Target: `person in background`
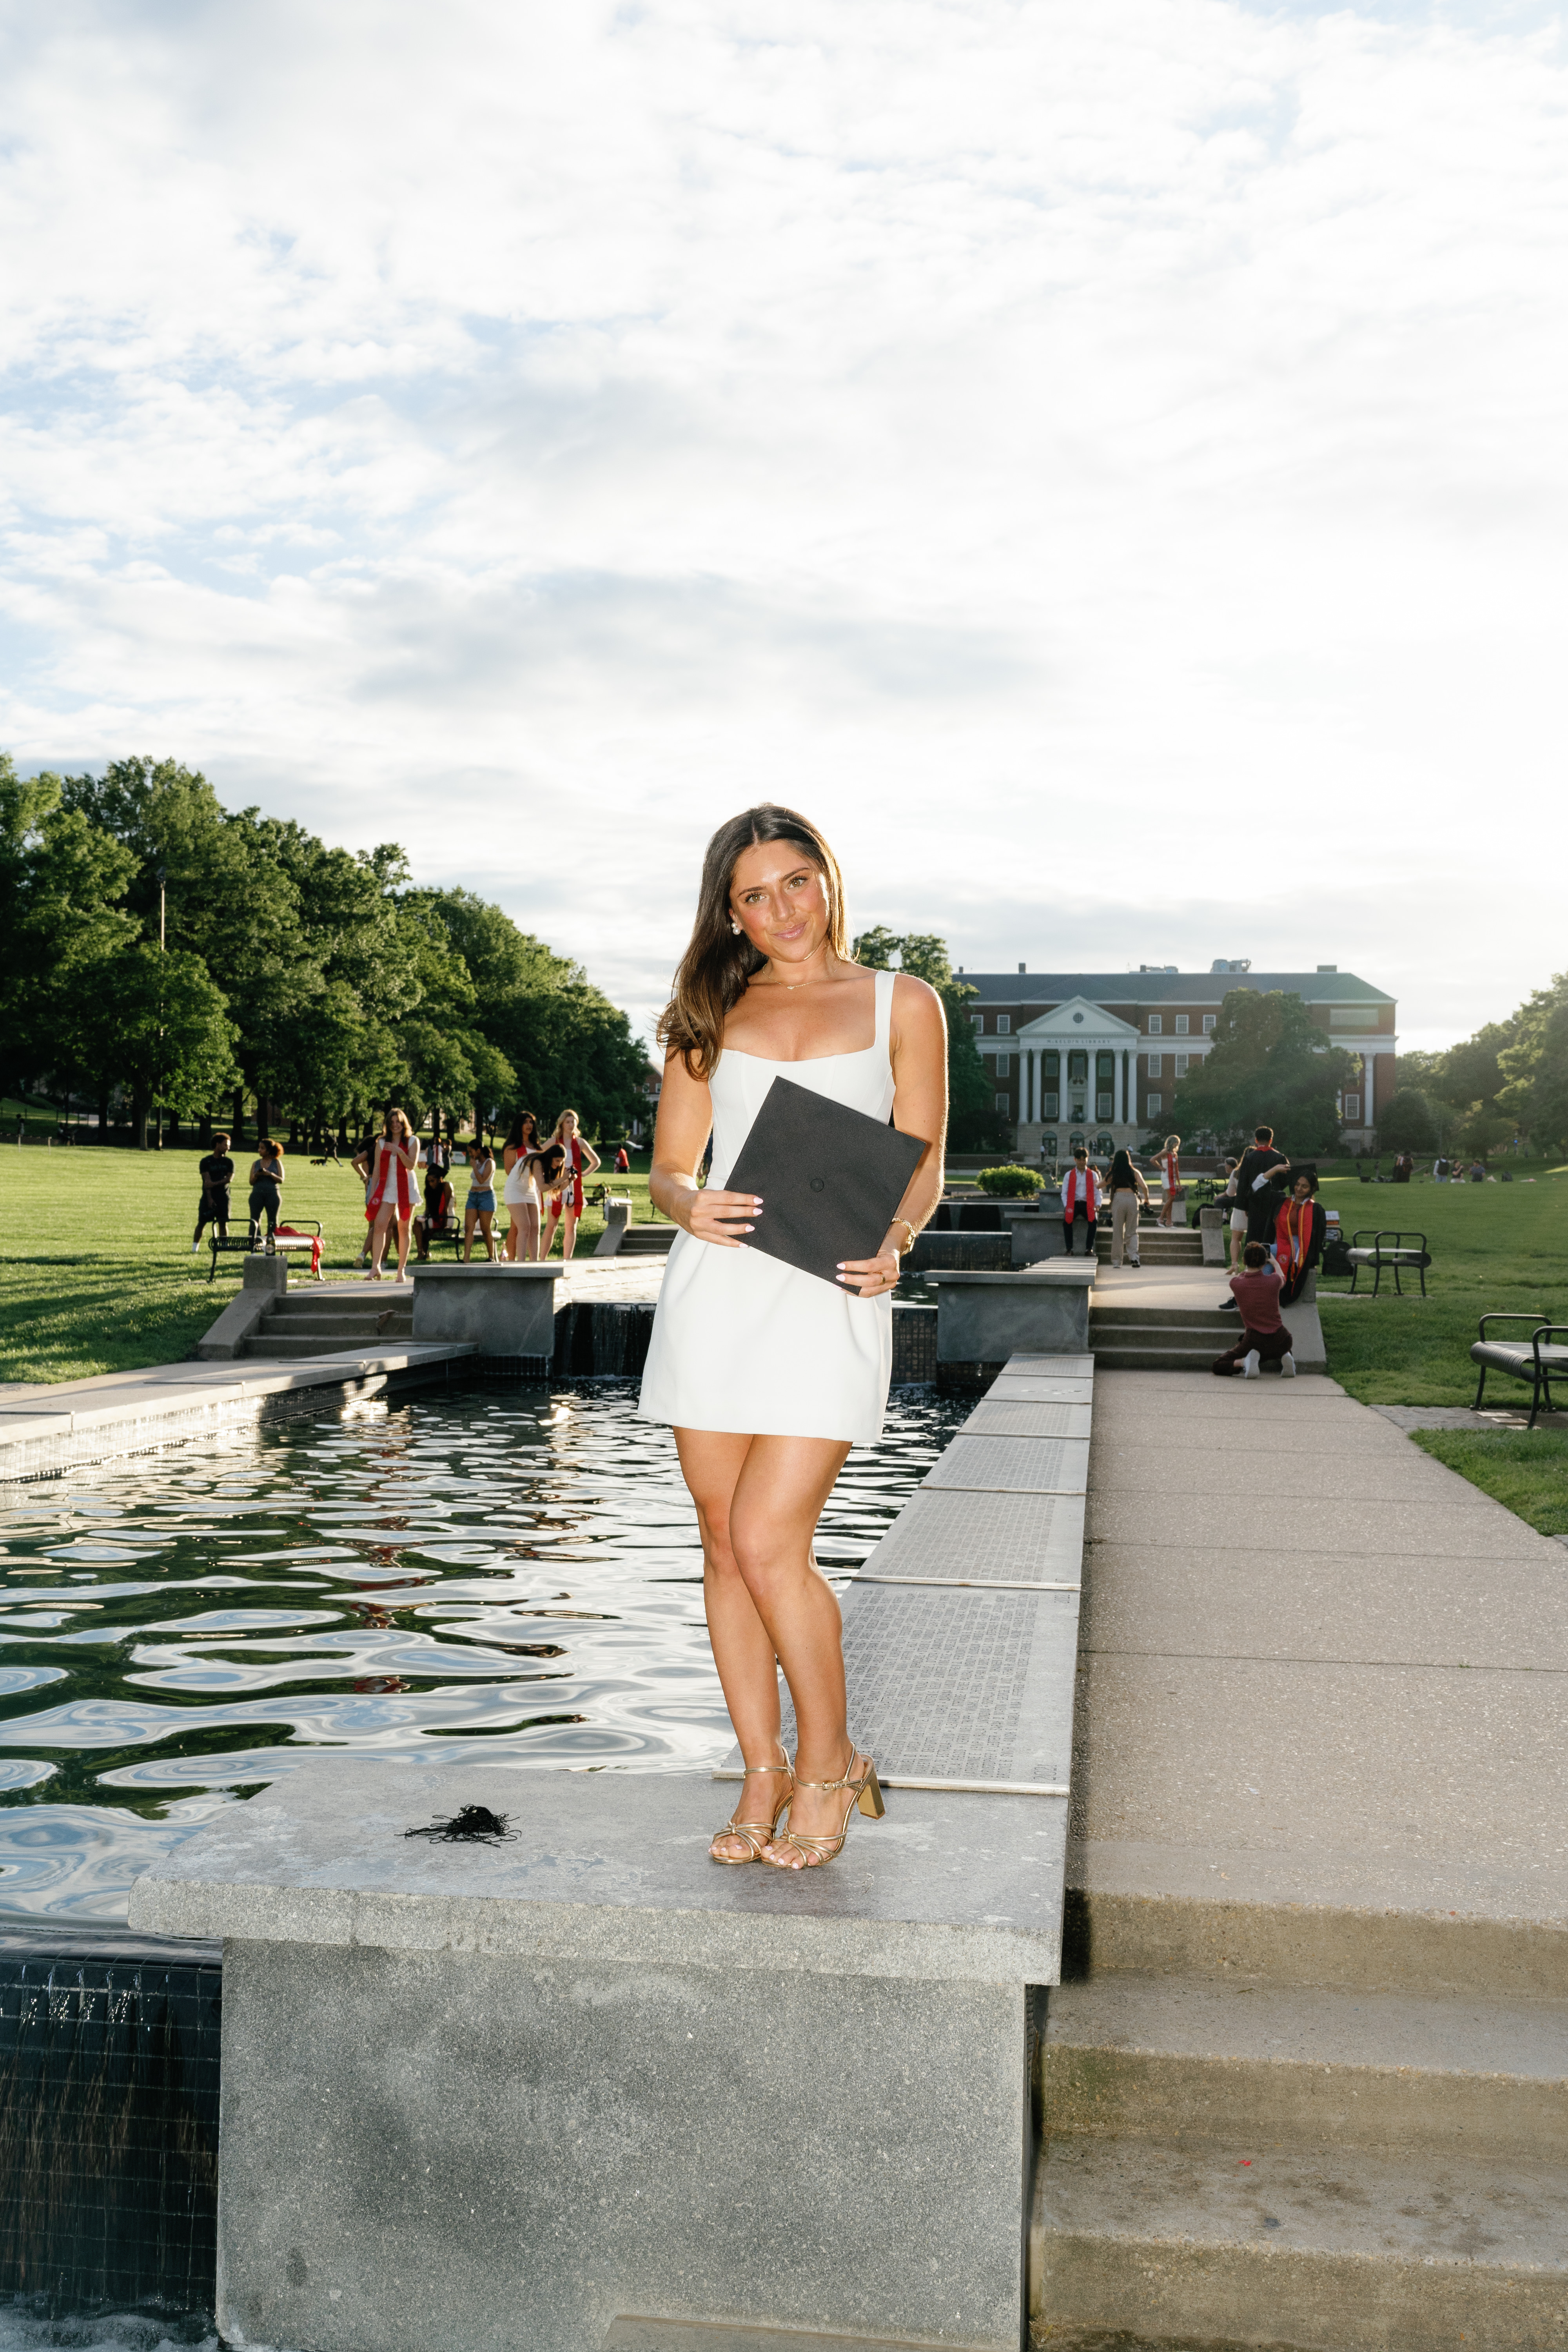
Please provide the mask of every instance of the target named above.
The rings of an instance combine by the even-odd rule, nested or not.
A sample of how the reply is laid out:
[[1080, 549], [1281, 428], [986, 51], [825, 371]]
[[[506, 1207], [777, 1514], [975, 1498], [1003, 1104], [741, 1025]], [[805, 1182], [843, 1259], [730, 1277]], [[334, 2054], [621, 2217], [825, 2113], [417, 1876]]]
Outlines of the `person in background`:
[[1393, 1163], [1392, 1181], [1397, 1184], [1410, 1183], [1414, 1171], [1414, 1159], [1407, 1151], [1396, 1155]]
[[220, 1238], [226, 1238], [230, 1212], [230, 1189], [234, 1174], [234, 1161], [228, 1155], [230, 1137], [221, 1130], [213, 1136], [214, 1150], [199, 1161], [197, 1173], [201, 1181], [201, 1194], [192, 1247], [193, 1255], [199, 1249], [205, 1226], [214, 1223]]
[[540, 1204], [528, 1160], [539, 1149], [537, 1118], [527, 1110], [513, 1119], [503, 1150], [504, 1185], [503, 1197], [508, 1210], [509, 1221], [505, 1255], [509, 1261], [531, 1261], [537, 1258], [540, 1229]]
[[1162, 1226], [1170, 1227], [1173, 1221], [1173, 1205], [1179, 1200], [1184, 1200], [1185, 1192], [1181, 1181], [1179, 1167], [1180, 1137], [1173, 1135], [1166, 1138], [1161, 1159], [1163, 1190], [1163, 1203], [1159, 1220]]
[[[564, 1146], [553, 1141], [529, 1155], [524, 1162], [542, 1210], [550, 1213], [552, 1234], [561, 1214], [561, 1187], [566, 1166]], [[548, 1244], [541, 1255], [548, 1255]]]
[[1308, 1276], [1320, 1263], [1326, 1234], [1325, 1214], [1315, 1200], [1319, 1181], [1315, 1168], [1296, 1169], [1290, 1192], [1277, 1212], [1273, 1241], [1276, 1266], [1281, 1276], [1280, 1304], [1289, 1304], [1300, 1294]]
[[1479, 1183], [1486, 1181], [1486, 1171], [1484, 1163], [1479, 1157], [1472, 1160], [1468, 1171], [1468, 1180], [1473, 1183]]
[[453, 1209], [453, 1192], [447, 1164], [447, 1154], [434, 1141], [428, 1150], [424, 1181], [423, 1213], [414, 1219], [414, 1238], [419, 1261], [428, 1262], [430, 1239], [446, 1228]]
[[380, 1282], [389, 1226], [396, 1221], [398, 1250], [396, 1281], [406, 1281], [406, 1265], [416, 1193], [419, 1145], [405, 1114], [396, 1106], [387, 1108], [381, 1135], [375, 1139], [367, 1208], [372, 1219], [372, 1261], [367, 1281]]
[[[1232, 1277], [1240, 1272], [1247, 1241], [1265, 1239], [1263, 1230], [1254, 1231], [1255, 1215], [1264, 1208], [1261, 1197], [1270, 1170], [1287, 1164], [1284, 1154], [1274, 1147], [1272, 1127], [1259, 1125], [1255, 1130], [1254, 1141], [1242, 1155], [1234, 1181], [1235, 1207], [1231, 1218]], [[1225, 1310], [1234, 1310], [1235, 1300], [1221, 1302]]]
[[559, 1115], [551, 1141], [562, 1143], [565, 1162], [559, 1204], [552, 1199], [540, 1256], [549, 1258], [558, 1221], [562, 1223], [563, 1261], [573, 1256], [577, 1224], [584, 1208], [583, 1175], [596, 1171], [601, 1164], [596, 1154], [580, 1135], [580, 1120], [574, 1109], [565, 1109]]
[[1289, 1334], [1279, 1313], [1282, 1280], [1260, 1242], [1248, 1242], [1244, 1252], [1244, 1270], [1230, 1280], [1243, 1326], [1235, 1346], [1217, 1358], [1210, 1368], [1216, 1376], [1230, 1377], [1239, 1370], [1245, 1378], [1258, 1377], [1262, 1361], [1277, 1362], [1283, 1376], [1294, 1377], [1296, 1369]]
[[494, 1186], [496, 1162], [492, 1150], [477, 1137], [469, 1162], [469, 1190], [465, 1207], [464, 1228], [464, 1264], [471, 1262], [472, 1241], [476, 1221], [479, 1227], [489, 1260], [493, 1263], [498, 1255], [492, 1229], [497, 1200]]
[[614, 1163], [615, 1171], [618, 1174], [626, 1174], [630, 1172], [630, 1165], [629, 1155], [626, 1145], [623, 1142], [617, 1150]]
[[1440, 1154], [1434, 1163], [1433, 1170], [1434, 1183], [1445, 1185], [1449, 1182], [1451, 1171], [1451, 1163], [1447, 1158]]
[[1141, 1206], [1148, 1205], [1150, 1198], [1147, 1183], [1133, 1164], [1130, 1152], [1124, 1148], [1114, 1152], [1107, 1184], [1110, 1212], [1111, 1255], [1110, 1265], [1113, 1269], [1121, 1267], [1125, 1250], [1130, 1266], [1136, 1268], [1142, 1265], [1138, 1251], [1138, 1218]]
[[1089, 1163], [1086, 1146], [1080, 1145], [1074, 1149], [1073, 1162], [1063, 1185], [1063, 1217], [1066, 1254], [1073, 1255], [1075, 1223], [1080, 1219], [1087, 1224], [1085, 1255], [1095, 1255], [1095, 1232], [1100, 1200], [1100, 1184], [1098, 1173]]
[[271, 1137], [262, 1140], [249, 1172], [249, 1197], [248, 1209], [252, 1236], [257, 1235], [263, 1213], [267, 1218], [268, 1240], [274, 1237], [281, 1204], [281, 1190], [285, 1178], [282, 1149]]

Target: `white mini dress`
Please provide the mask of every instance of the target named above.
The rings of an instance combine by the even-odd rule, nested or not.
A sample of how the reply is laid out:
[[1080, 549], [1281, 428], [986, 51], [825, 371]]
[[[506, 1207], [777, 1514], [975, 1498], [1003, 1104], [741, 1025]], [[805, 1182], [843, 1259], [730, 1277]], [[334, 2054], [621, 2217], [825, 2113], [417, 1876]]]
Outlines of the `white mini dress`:
[[[880, 1435], [891, 1376], [891, 1295], [867, 1299], [751, 1247], [727, 1248], [703, 1242], [682, 1231], [671, 1244], [647, 1358], [638, 1412], [649, 1420], [698, 1430], [805, 1436], [871, 1444]], [[710, 1185], [721, 1191], [774, 1078], [779, 1076], [886, 1122], [895, 1094], [889, 1050], [893, 972], [875, 974], [875, 1042], [860, 1052], [785, 1062], [726, 1049], [712, 1072], [713, 1150]]]

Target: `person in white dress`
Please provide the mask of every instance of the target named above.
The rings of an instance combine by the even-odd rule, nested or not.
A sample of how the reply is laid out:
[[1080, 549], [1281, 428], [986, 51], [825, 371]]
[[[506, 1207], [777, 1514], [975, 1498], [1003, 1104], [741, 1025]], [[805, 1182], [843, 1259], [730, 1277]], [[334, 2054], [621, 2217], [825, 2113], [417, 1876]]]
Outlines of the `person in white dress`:
[[[861, 969], [848, 956], [842, 877], [831, 851], [813, 824], [789, 810], [764, 804], [721, 826], [706, 851], [695, 928], [658, 1034], [668, 1049], [649, 1181], [653, 1204], [682, 1228], [670, 1249], [644, 1375], [639, 1412], [671, 1425], [703, 1540], [705, 1607], [716, 1664], [747, 1771], [739, 1805], [710, 1849], [716, 1863], [816, 1867], [839, 1853], [854, 1806], [873, 1816], [882, 1810], [874, 1763], [849, 1738], [838, 1602], [812, 1557], [815, 1528], [851, 1445], [879, 1435], [891, 1371], [891, 1297], [901, 1257], [942, 1196], [947, 1042], [942, 1000], [913, 976]], [[836, 1286], [745, 1244], [767, 1212], [765, 1201], [725, 1190], [727, 1174], [774, 1078], [782, 1076], [921, 1138], [926, 1149], [875, 1255], [841, 1265]], [[793, 1769], [780, 1743], [779, 1666], [794, 1697], [799, 1744]], [[706, 1188], [698, 1174], [710, 1135], [713, 1162]]]

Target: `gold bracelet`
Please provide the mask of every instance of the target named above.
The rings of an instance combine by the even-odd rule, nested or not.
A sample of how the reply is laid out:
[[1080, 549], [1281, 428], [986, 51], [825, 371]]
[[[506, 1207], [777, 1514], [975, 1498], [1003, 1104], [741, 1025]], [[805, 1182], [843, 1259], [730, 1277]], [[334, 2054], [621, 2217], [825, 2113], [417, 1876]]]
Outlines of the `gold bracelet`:
[[895, 1216], [890, 1222], [903, 1226], [909, 1236], [909, 1241], [905, 1250], [896, 1254], [900, 1256], [911, 1251], [916, 1238], [916, 1232], [910, 1221], [900, 1216]]

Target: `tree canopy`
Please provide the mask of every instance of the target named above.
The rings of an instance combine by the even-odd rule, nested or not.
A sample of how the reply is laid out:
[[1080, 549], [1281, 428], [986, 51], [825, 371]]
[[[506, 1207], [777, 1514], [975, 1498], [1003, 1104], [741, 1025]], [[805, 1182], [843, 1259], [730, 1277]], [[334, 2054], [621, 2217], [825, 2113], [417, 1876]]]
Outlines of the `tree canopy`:
[[1226, 992], [1215, 1025], [1212, 1048], [1176, 1087], [1173, 1124], [1187, 1139], [1213, 1134], [1226, 1146], [1241, 1143], [1259, 1123], [1273, 1126], [1281, 1148], [1293, 1157], [1331, 1150], [1339, 1136], [1337, 1097], [1352, 1074], [1353, 1055], [1330, 1044], [1295, 992], [1237, 989]]
[[223, 806], [205, 777], [174, 761], [115, 761], [100, 775], [20, 777], [0, 754], [0, 911], [11, 951], [0, 989], [0, 1076], [13, 1092], [26, 1084], [123, 1100], [142, 1138], [154, 1104], [189, 1118], [232, 1104], [237, 1133], [245, 1095], [255, 1096], [260, 1125], [286, 1117], [315, 1134], [353, 1128], [394, 1099], [421, 1119], [442, 1114], [489, 1125], [526, 1106], [549, 1124], [568, 1102], [597, 1130], [625, 1128], [647, 1107], [652, 1070], [625, 1016], [573, 965], [471, 892], [414, 887], [404, 852], [392, 843], [356, 852], [329, 846], [299, 824]]
[[1400, 1087], [1416, 1086], [1426, 1095], [1443, 1141], [1457, 1150], [1482, 1155], [1520, 1134], [1543, 1152], [1568, 1151], [1568, 973], [1561, 973], [1503, 1021], [1486, 1024], [1472, 1035], [1440, 1052], [1402, 1054], [1399, 1057]]
[[994, 1114], [993, 1084], [976, 1046], [966, 1003], [978, 992], [953, 973], [945, 940], [935, 934], [899, 935], [880, 925], [856, 937], [851, 950], [856, 962], [881, 970], [895, 965], [931, 986], [943, 1002], [947, 1027], [949, 1097], [949, 1147], [961, 1152], [1010, 1148], [1010, 1130]]

